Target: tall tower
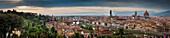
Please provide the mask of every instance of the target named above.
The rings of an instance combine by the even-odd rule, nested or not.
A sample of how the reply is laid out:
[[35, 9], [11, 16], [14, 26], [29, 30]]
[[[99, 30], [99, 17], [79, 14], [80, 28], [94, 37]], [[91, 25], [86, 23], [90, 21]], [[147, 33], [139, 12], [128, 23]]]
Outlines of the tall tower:
[[53, 14], [52, 13], [52, 18], [54, 18]]
[[136, 11], [134, 15], [131, 16], [135, 19], [137, 18], [137, 13]]
[[135, 16], [137, 16], [137, 12], [135, 12]]
[[112, 10], [110, 10], [110, 17], [112, 17]]

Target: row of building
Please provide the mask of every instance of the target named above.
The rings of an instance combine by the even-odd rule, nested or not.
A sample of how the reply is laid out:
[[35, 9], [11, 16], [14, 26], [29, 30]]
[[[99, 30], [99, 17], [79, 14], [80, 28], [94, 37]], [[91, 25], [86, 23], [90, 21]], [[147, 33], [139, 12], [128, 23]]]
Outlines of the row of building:
[[95, 26], [93, 28], [93, 32], [97, 34], [98, 36], [107, 35], [111, 35], [115, 32], [114, 30], [121, 28], [125, 29], [126, 30], [140, 31], [142, 32], [157, 33], [163, 34], [166, 33], [168, 34], [170, 31], [169, 25], [170, 23], [170, 17], [163, 17], [153, 16], [149, 16], [149, 14], [146, 9], [146, 13], [145, 11], [144, 16], [137, 16], [137, 12], [135, 12], [135, 14], [131, 16], [112, 16], [112, 12], [110, 9], [110, 16], [83, 16], [67, 17], [53, 17], [50, 19], [59, 19], [62, 21], [56, 21], [48, 22], [47, 25], [50, 29], [53, 25], [54, 26], [56, 27], [56, 31], [57, 29], [60, 33], [59, 34], [61, 35], [72, 36], [74, 33], [75, 32], [82, 34], [86, 37], [92, 37], [88, 34], [91, 32], [87, 30], [80, 27], [82, 25], [88, 27], [89, 27], [89, 25]]

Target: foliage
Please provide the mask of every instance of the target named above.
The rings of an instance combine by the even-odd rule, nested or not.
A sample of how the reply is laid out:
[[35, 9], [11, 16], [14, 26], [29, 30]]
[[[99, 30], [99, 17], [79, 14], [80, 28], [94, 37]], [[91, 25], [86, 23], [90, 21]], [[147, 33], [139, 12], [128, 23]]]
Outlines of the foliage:
[[111, 38], [113, 37], [109, 35], [105, 35], [103, 36], [99, 36], [96, 38]]
[[120, 37], [120, 38], [124, 37], [122, 35], [125, 33], [123, 31], [125, 30], [121, 28], [119, 29]]
[[93, 30], [92, 26], [88, 27], [84, 26], [81, 25], [80, 27], [84, 29], [91, 30]]
[[159, 34], [153, 33], [145, 33], [148, 35], [152, 35], [161, 36]]
[[29, 28], [27, 32], [28, 34], [29, 35], [31, 36], [29, 37], [34, 37], [39, 36], [37, 34], [39, 29], [35, 27], [30, 27], [32, 28]]
[[89, 38], [93, 38], [94, 36], [95, 35], [93, 31], [90, 31], [90, 35], [91, 37]]
[[17, 34], [13, 34], [12, 38], [18, 38], [18, 35]]
[[56, 32], [54, 25], [51, 29], [52, 34], [53, 33], [57, 33], [57, 30]]
[[85, 37], [81, 34], [75, 32], [72, 38], [83, 38]]
[[57, 21], [61, 21], [63, 20], [57, 19]]
[[[26, 31], [24, 32], [20, 35], [20, 38], [27, 38], [25, 37], [32, 38], [55, 38], [57, 35], [57, 31], [55, 31], [55, 28], [52, 28], [49, 32], [49, 28], [45, 25], [45, 22], [54, 21], [52, 20], [47, 18], [47, 16], [42, 16], [44, 15], [40, 16], [42, 15], [39, 16], [29, 15], [25, 13], [20, 14], [22, 13], [18, 14], [17, 12], [13, 13], [8, 13], [9, 12], [10, 12], [9, 10], [7, 13], [6, 13], [0, 14], [0, 23], [4, 23], [2, 24], [0, 24], [0, 32], [1, 30], [0, 34], [0, 38], [5, 38], [6, 32], [8, 32], [8, 34], [11, 30], [12, 28], [13, 31], [13, 28], [21, 28], [21, 27], [25, 29], [21, 29]], [[11, 27], [11, 29], [9, 28]]]
[[125, 32], [129, 32], [139, 34], [144, 34], [144, 32], [134, 31], [128, 30], [124, 30]]
[[4, 36], [0, 36], [1, 37], [5, 37], [7, 32], [11, 33], [14, 28], [20, 29], [22, 27], [23, 21], [22, 17], [14, 14], [0, 14], [0, 24], [1, 22], [0, 27], [0, 32], [1, 30], [0, 34]]
[[65, 38], [61, 35], [57, 35], [56, 38]]
[[112, 35], [119, 35], [119, 30], [115, 30], [115, 33]]
[[[144, 34], [146, 34], [144, 33], [146, 32], [143, 32], [137, 31], [125, 30], [125, 32], [128, 32], [138, 34]], [[160, 34], [152, 33], [146, 33], [148, 36], [149, 35], [158, 35]]]
[[24, 20], [24, 22], [23, 27], [29, 26], [28, 25], [28, 24], [27, 20]]

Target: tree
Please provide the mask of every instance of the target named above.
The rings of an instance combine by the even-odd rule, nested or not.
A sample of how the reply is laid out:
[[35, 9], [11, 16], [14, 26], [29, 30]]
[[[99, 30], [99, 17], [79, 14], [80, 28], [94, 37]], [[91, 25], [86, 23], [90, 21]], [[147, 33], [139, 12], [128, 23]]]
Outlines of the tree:
[[109, 35], [105, 35], [103, 36], [99, 36], [96, 38], [113, 38], [113, 37]]
[[82, 25], [79, 27], [84, 28], [84, 26]]
[[44, 28], [45, 31], [49, 31], [49, 28], [45, 27], [47, 28]]
[[29, 25], [28, 24], [27, 20], [24, 20], [23, 26], [25, 27]]
[[45, 22], [42, 20], [40, 20], [40, 24], [43, 24]]
[[51, 32], [55, 32], [55, 30], [54, 25], [51, 29]]
[[54, 25], [51, 29], [51, 31], [56, 37], [57, 34], [57, 30], [56, 32]]
[[30, 27], [27, 32], [29, 36], [29, 37], [33, 38], [38, 37], [38, 30], [40, 30], [36, 27]]
[[84, 38], [83, 35], [80, 34], [75, 32], [73, 36], [73, 38]]
[[13, 34], [12, 38], [18, 38], [18, 35], [17, 34]]
[[93, 31], [90, 31], [90, 38], [93, 38], [94, 36], [94, 35]]
[[61, 35], [57, 35], [56, 38], [65, 38]]
[[9, 32], [8, 36], [11, 32], [12, 34], [12, 30], [14, 30], [14, 28], [20, 29], [22, 27], [23, 21], [22, 17], [14, 14], [0, 14], [0, 24], [1, 22], [0, 27], [0, 32], [1, 30], [0, 34], [4, 35], [2, 36], [0, 36], [1, 37], [7, 38], [6, 37], [6, 33]]
[[61, 21], [63, 20], [57, 19], [57, 21]]
[[0, 13], [3, 13], [3, 10], [0, 10]]
[[120, 28], [119, 30], [120, 36], [120, 38], [122, 38], [123, 32], [124, 29]]
[[93, 30], [93, 28], [91, 26], [87, 29], [89, 30]]
[[39, 37], [38, 35], [39, 38], [41, 37], [42, 38], [44, 33], [42, 32], [44, 31], [41, 27], [38, 32]]

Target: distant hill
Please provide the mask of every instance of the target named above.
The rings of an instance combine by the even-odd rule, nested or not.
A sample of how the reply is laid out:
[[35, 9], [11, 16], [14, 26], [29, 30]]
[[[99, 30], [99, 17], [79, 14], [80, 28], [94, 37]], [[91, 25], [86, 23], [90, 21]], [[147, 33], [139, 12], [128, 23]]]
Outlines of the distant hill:
[[164, 12], [155, 14], [155, 16], [159, 16], [170, 17], [170, 11], [166, 11]]

